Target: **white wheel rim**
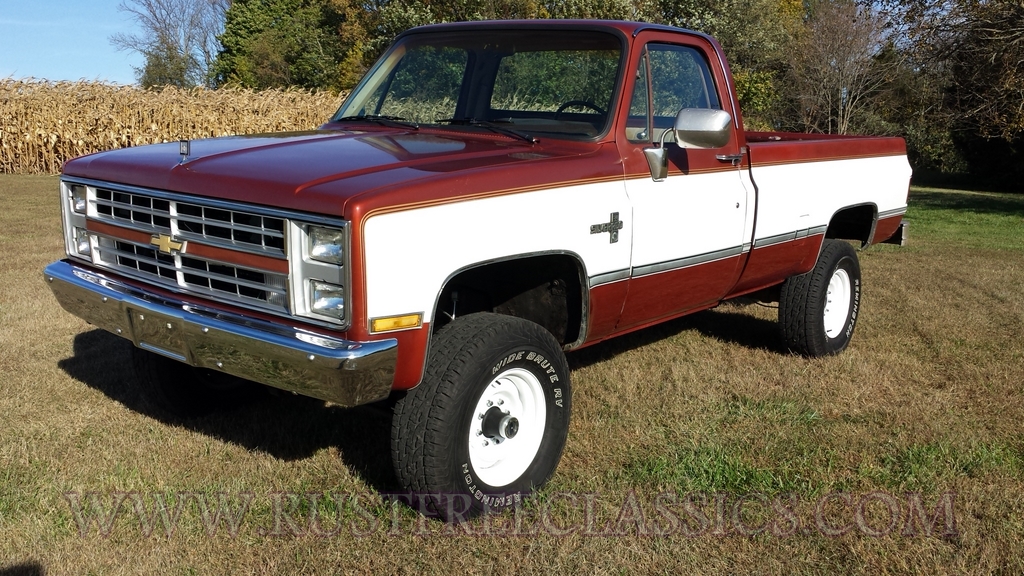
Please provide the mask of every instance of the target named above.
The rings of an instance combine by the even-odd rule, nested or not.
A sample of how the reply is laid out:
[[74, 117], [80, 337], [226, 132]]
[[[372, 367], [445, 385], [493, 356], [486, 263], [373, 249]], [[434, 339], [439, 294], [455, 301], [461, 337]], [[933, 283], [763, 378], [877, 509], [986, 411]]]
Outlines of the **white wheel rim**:
[[[543, 388], [538, 378], [531, 372], [524, 369], [517, 368], [503, 371], [489, 383], [478, 401], [473, 413], [469, 434], [469, 454], [472, 465], [478, 479], [491, 487], [501, 487], [512, 483], [524, 473], [533, 461], [540, 447], [546, 423], [546, 403]], [[497, 407], [503, 415], [503, 423], [514, 417], [518, 423], [518, 430], [510, 438], [501, 433], [491, 438], [484, 433], [484, 417], [493, 407]]]
[[837, 338], [845, 327], [851, 304], [851, 281], [847, 271], [838, 267], [833, 273], [828, 285], [823, 317], [825, 333], [830, 338]]

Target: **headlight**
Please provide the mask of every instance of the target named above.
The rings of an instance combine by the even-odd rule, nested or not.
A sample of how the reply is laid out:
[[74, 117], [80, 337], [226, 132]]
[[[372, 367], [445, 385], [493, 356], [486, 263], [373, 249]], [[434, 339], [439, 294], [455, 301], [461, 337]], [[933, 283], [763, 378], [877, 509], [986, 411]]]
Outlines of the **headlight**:
[[82, 228], [77, 227], [74, 229], [76, 249], [78, 253], [82, 255], [89, 256], [91, 253], [91, 246], [88, 232]]
[[71, 197], [71, 203], [74, 212], [80, 214], [86, 214], [87, 208], [87, 190], [85, 186], [79, 185], [73, 185], [70, 187]]
[[330, 283], [314, 280], [310, 280], [311, 292], [312, 312], [319, 314], [336, 318], [340, 320], [345, 318], [345, 292], [343, 287]]
[[310, 226], [308, 231], [309, 245], [309, 257], [320, 262], [342, 265], [344, 261], [344, 243], [345, 235], [343, 230]]

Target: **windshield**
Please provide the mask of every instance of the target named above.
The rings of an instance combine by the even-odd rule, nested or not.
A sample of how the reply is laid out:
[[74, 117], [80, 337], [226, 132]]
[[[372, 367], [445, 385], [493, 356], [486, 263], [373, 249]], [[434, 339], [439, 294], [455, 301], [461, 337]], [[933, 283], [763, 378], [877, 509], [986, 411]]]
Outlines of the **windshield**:
[[622, 56], [622, 42], [612, 34], [592, 31], [488, 30], [482, 31], [412, 34], [400, 40], [371, 70], [333, 119], [373, 117], [412, 122], [423, 125], [449, 124], [477, 129], [488, 123], [525, 134], [573, 138], [593, 138], [607, 130]]

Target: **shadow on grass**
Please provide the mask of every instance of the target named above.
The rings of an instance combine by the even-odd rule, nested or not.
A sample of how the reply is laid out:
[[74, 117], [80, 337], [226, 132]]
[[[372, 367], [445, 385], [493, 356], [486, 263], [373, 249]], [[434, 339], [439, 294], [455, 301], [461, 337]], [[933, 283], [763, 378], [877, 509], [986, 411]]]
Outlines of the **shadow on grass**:
[[1024, 194], [1017, 195], [1003, 194], [984, 194], [968, 193], [953, 191], [932, 191], [912, 190], [909, 197], [909, 204], [914, 208], [963, 211], [984, 214], [995, 214], [1024, 217]]
[[[341, 452], [344, 465], [379, 493], [399, 491], [390, 463], [390, 409], [385, 402], [353, 408], [328, 407], [324, 402], [263, 387], [252, 399], [242, 400], [237, 408], [203, 417], [186, 419], [170, 416], [149, 403], [134, 383], [135, 377], [129, 361], [132, 343], [101, 330], [94, 330], [76, 335], [73, 343], [74, 355], [59, 362], [60, 368], [73, 377], [132, 410], [170, 425], [181, 426], [197, 432], [287, 461], [306, 459], [325, 447], [335, 447]], [[786, 353], [777, 335], [776, 323], [725, 309], [703, 312], [648, 328], [599, 344], [569, 355], [570, 366], [577, 369], [690, 330], [695, 330], [708, 337], [750, 348]]]
[[607, 360], [625, 352], [673, 337], [687, 331], [695, 330], [706, 337], [752, 349], [757, 349], [787, 355], [788, 350], [782, 341], [775, 321], [758, 318], [737, 311], [734, 306], [726, 305], [715, 309], [701, 312], [673, 320], [599, 343], [568, 355], [569, 364], [572, 369], [584, 367]]
[[39, 562], [26, 562], [8, 565], [0, 565], [0, 576], [42, 576], [47, 573], [45, 569]]
[[185, 419], [170, 416], [147, 402], [134, 384], [134, 373], [130, 364], [131, 343], [100, 329], [76, 335], [73, 343], [74, 355], [59, 362], [59, 367], [72, 377], [101, 392], [132, 410], [171, 425], [180, 426], [287, 461], [305, 459], [324, 448], [337, 447], [345, 466], [379, 492], [397, 491], [390, 460], [390, 409], [381, 403], [353, 408], [328, 407], [324, 402], [261, 386], [259, 392], [236, 408], [201, 417]]

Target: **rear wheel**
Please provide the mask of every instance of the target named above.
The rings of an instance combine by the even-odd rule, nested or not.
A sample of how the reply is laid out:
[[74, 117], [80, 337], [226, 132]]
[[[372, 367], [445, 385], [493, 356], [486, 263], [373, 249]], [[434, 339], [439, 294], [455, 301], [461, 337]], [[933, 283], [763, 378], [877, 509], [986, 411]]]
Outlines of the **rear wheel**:
[[808, 273], [787, 279], [782, 286], [779, 310], [779, 322], [782, 334], [791, 350], [812, 357], [837, 354], [846, 348], [851, 340], [858, 316], [861, 291], [861, 274], [856, 253], [852, 246], [844, 241], [828, 239], [824, 243], [815, 267]]
[[559, 345], [552, 335], [535, 323], [518, 318], [482, 312], [460, 318], [442, 328], [434, 337], [423, 382], [396, 403], [392, 428], [392, 456], [397, 478], [413, 495], [417, 507], [453, 521], [517, 505], [550, 478], [558, 464], [567, 438], [571, 397], [568, 366]]

